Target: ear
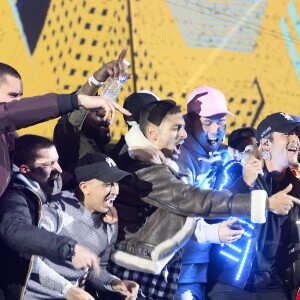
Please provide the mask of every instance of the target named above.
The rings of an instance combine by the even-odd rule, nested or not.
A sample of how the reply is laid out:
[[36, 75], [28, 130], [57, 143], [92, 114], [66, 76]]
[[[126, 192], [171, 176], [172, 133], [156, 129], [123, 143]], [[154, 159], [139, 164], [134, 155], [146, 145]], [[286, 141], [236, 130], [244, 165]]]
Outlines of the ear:
[[89, 195], [89, 186], [87, 182], [80, 182], [79, 185], [80, 190], [81, 190], [84, 195]]
[[158, 127], [152, 124], [151, 124], [147, 127], [146, 132], [146, 136], [151, 142], [155, 142], [157, 140], [158, 136]]
[[264, 138], [262, 138], [260, 142], [261, 147], [263, 151], [269, 152], [270, 148], [269, 144], [269, 140]]
[[19, 172], [22, 174], [26, 174], [30, 172], [30, 167], [28, 165], [22, 164], [19, 168]]

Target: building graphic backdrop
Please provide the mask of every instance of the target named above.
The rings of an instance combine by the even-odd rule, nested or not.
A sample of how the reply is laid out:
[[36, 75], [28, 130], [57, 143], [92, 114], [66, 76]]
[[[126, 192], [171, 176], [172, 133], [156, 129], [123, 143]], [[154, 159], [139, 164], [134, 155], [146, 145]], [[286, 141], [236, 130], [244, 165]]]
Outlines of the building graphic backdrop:
[[[22, 74], [24, 89], [24, 96], [31, 96], [50, 92], [71, 93], [86, 81], [88, 77], [104, 63], [117, 58], [119, 53], [124, 47], [128, 48], [127, 58], [131, 63], [131, 71], [133, 79], [128, 80], [118, 98], [118, 103], [123, 104], [124, 99], [131, 93], [143, 89], [151, 90], [162, 99], [175, 99], [186, 112], [186, 100], [190, 92], [200, 85], [208, 85], [221, 90], [228, 100], [229, 109], [234, 113], [236, 117], [228, 117], [228, 132], [243, 126], [256, 126], [261, 119], [272, 112], [281, 111], [300, 116], [299, 100], [300, 96], [300, 0], [215, 0], [211, 1], [153, 0], [1, 0], [0, 11], [0, 37], [1, 61], [13, 66]], [[20, 130], [19, 134], [30, 133], [51, 137], [56, 119], [33, 127]], [[114, 141], [127, 130], [122, 117], [119, 113], [117, 121], [112, 128]]]

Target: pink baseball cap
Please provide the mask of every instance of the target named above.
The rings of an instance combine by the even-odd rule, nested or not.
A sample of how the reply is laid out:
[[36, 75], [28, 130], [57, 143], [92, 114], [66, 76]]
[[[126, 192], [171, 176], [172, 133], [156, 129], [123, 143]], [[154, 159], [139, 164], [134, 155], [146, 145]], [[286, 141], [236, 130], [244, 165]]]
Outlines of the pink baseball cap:
[[188, 97], [187, 110], [189, 112], [194, 112], [203, 117], [208, 117], [219, 114], [229, 114], [233, 116], [233, 113], [230, 112], [227, 107], [225, 95], [220, 91], [211, 87], [205, 86], [201, 86], [193, 91]]

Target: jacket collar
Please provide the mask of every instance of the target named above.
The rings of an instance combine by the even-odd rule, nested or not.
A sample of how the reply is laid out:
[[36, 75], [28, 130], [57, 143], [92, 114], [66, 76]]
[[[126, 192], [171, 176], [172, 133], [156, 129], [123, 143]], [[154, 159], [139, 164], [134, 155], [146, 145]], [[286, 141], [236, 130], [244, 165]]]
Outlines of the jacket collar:
[[[158, 150], [155, 144], [154, 144], [148, 139], [145, 136], [140, 129], [139, 125], [137, 124], [132, 126], [125, 136], [125, 140], [127, 145], [129, 149], [136, 148], [141, 148], [152, 147]], [[168, 167], [177, 173], [179, 172], [179, 167], [175, 161], [170, 158], [166, 157], [165, 156], [165, 160], [163, 164], [167, 165]]]
[[17, 166], [15, 165], [13, 165], [13, 172], [12, 179], [13, 187], [20, 187], [24, 188], [24, 187], [36, 193], [41, 199], [42, 203], [46, 203], [47, 201], [47, 195], [42, 189], [38, 183], [32, 179], [27, 177], [20, 173]]

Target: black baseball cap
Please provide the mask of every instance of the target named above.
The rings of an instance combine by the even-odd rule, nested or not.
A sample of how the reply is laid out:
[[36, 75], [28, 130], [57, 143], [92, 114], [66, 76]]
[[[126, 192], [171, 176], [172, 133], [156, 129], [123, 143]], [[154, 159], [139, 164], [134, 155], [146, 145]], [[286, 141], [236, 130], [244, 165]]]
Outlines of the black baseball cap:
[[237, 148], [235, 147], [244, 139], [250, 138], [253, 137], [255, 138], [256, 136], [256, 130], [251, 127], [244, 127], [235, 130], [230, 133], [228, 137], [228, 145], [233, 148]]
[[110, 183], [117, 182], [127, 176], [131, 176], [131, 174], [119, 169], [114, 161], [109, 157], [101, 153], [88, 153], [81, 158], [78, 162], [75, 168], [75, 174], [77, 182], [87, 181], [94, 179], [98, 179], [104, 182]]
[[123, 116], [125, 121], [131, 126], [132, 122], [136, 122], [138, 125], [139, 121], [140, 112], [147, 104], [158, 101], [158, 99], [156, 95], [152, 93], [144, 91], [145, 92], [141, 91], [142, 92], [136, 92], [127, 97], [124, 102], [123, 107], [131, 112], [132, 116], [127, 116], [125, 115]]
[[291, 131], [300, 124], [300, 118], [292, 115], [289, 115], [283, 112], [278, 112], [268, 116], [258, 125], [256, 135], [257, 143], [258, 141], [259, 144], [261, 139], [266, 137], [273, 132], [287, 133]]

